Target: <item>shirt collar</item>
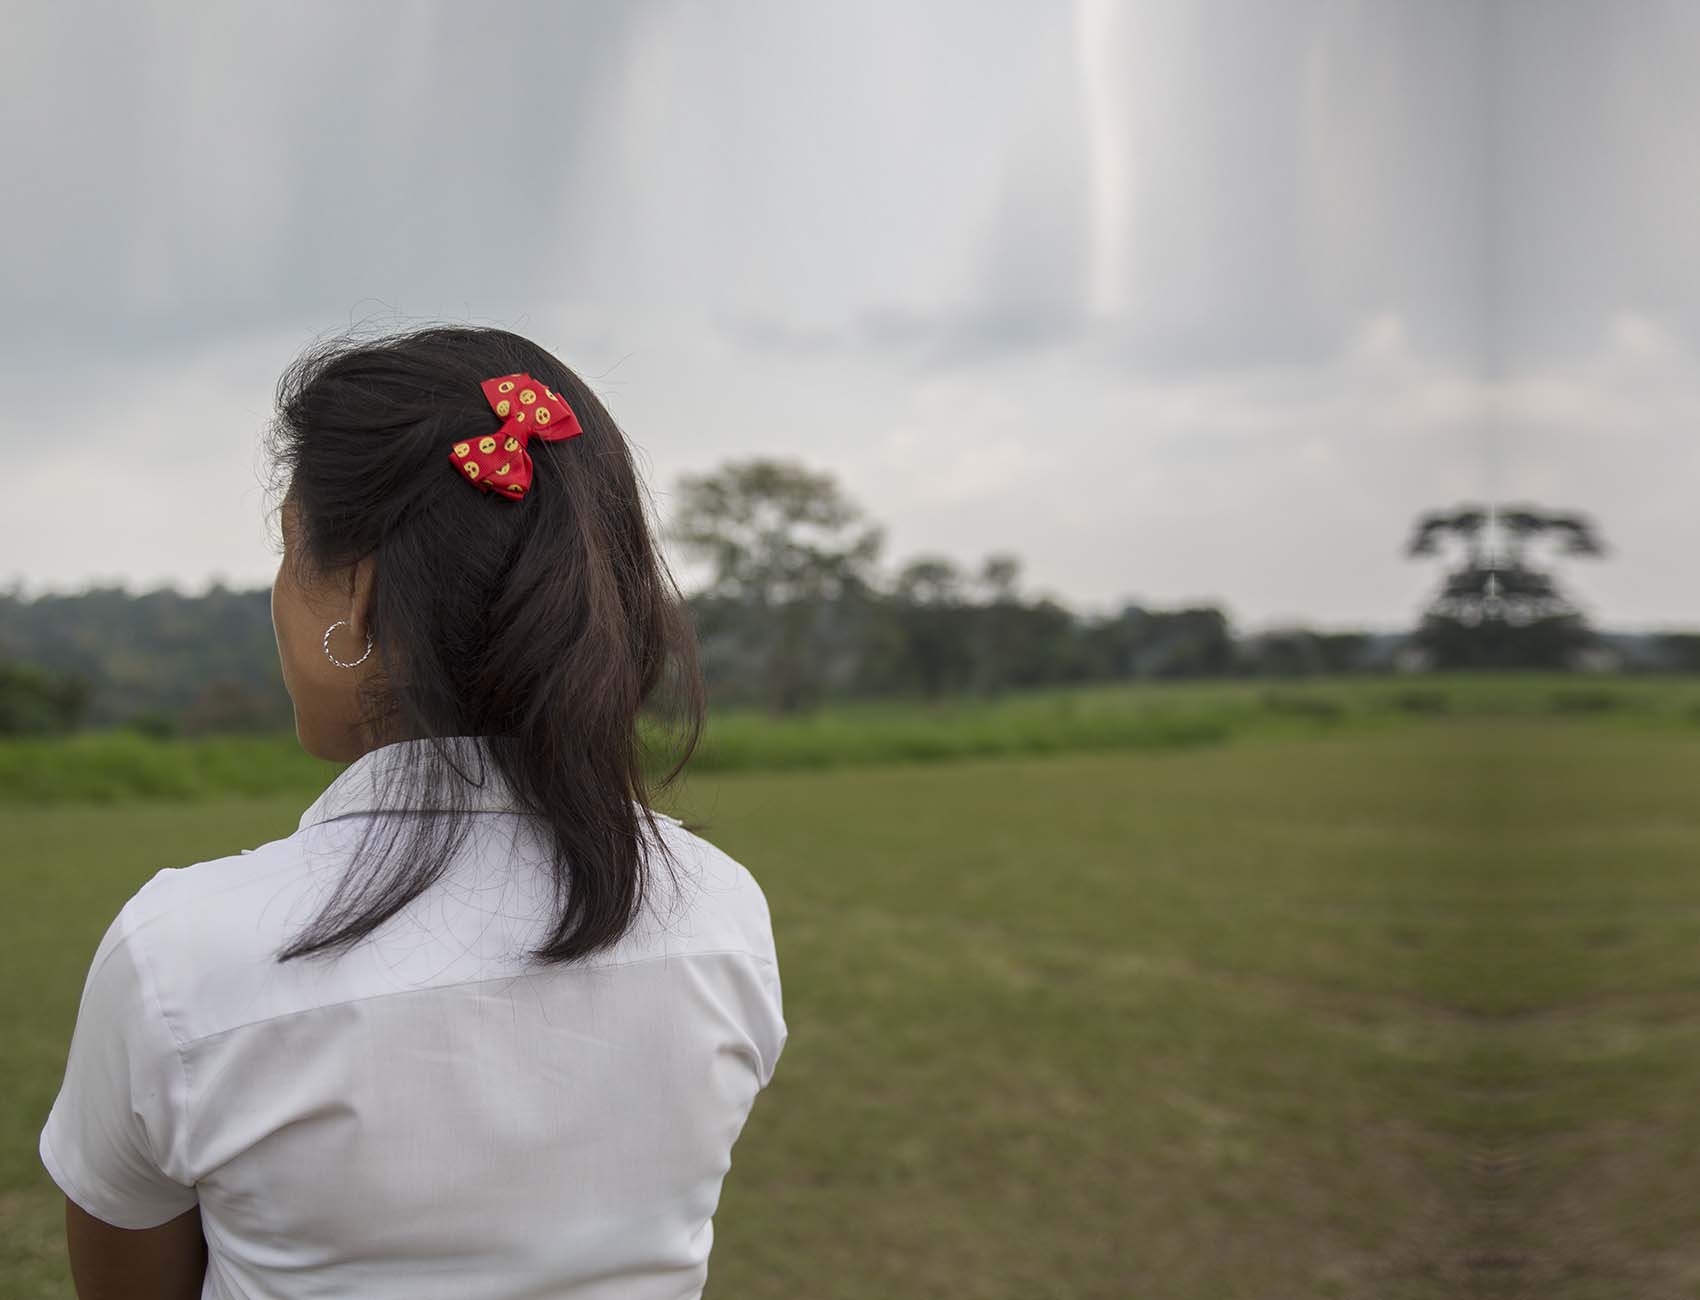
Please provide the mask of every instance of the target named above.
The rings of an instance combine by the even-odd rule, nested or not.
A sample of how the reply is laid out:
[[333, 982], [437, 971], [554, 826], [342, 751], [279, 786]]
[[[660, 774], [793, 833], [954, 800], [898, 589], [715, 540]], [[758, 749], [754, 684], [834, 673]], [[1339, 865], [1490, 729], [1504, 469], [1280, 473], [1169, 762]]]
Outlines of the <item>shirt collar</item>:
[[[409, 750], [439, 745], [467, 779], [457, 807], [470, 811], [516, 812], [521, 810], [508, 782], [495, 761], [486, 736], [451, 736], [435, 739], [414, 739], [394, 742], [369, 751], [348, 765], [301, 815], [298, 831], [317, 823], [366, 812], [428, 809], [435, 806], [420, 796], [412, 794], [388, 805], [384, 801], [386, 786], [394, 784], [408, 762], [416, 761]], [[662, 822], [681, 827], [685, 824], [676, 817], [651, 808], [647, 810]], [[633, 806], [642, 814], [646, 806], [634, 799]]]
[[516, 806], [508, 784], [494, 761], [484, 736], [452, 736], [435, 739], [412, 739], [389, 743], [363, 754], [346, 767], [302, 814], [298, 829], [347, 815], [384, 810], [423, 810], [430, 805], [420, 796], [405, 796], [392, 802], [386, 800], [386, 792], [400, 778], [407, 764], [416, 761], [413, 751], [439, 746], [467, 777], [463, 797], [456, 805], [474, 811], [516, 811]]

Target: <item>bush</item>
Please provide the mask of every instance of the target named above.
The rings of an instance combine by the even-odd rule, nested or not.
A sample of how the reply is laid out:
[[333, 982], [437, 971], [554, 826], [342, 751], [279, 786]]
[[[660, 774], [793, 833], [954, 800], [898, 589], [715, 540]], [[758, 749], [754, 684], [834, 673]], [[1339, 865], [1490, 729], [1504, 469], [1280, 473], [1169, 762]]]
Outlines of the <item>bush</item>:
[[1552, 713], [1564, 714], [1609, 712], [1621, 708], [1625, 702], [1621, 696], [1615, 692], [1603, 689], [1574, 689], [1554, 691], [1549, 698], [1549, 708]]
[[1273, 714], [1301, 717], [1320, 722], [1334, 722], [1343, 718], [1347, 711], [1346, 706], [1334, 697], [1317, 694], [1270, 689], [1263, 692], [1261, 699], [1264, 708]]
[[127, 720], [126, 727], [138, 734], [156, 739], [170, 738], [179, 734], [181, 728], [178, 719], [174, 716], [165, 712], [149, 711], [136, 714]]
[[1392, 698], [1393, 705], [1398, 711], [1420, 714], [1444, 714], [1449, 712], [1451, 707], [1450, 697], [1444, 692], [1439, 690], [1414, 688], [1397, 692]]
[[86, 713], [91, 693], [89, 683], [83, 678], [68, 674], [53, 674], [22, 663], [0, 663], [0, 735], [30, 736], [63, 733], [75, 730]]

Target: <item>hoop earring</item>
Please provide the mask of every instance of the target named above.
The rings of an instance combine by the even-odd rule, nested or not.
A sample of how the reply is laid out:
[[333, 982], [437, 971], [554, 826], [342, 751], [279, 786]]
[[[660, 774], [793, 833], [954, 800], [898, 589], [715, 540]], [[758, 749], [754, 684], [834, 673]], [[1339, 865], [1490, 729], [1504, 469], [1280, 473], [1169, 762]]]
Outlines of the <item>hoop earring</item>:
[[341, 668], [353, 668], [364, 662], [371, 652], [373, 647], [373, 641], [369, 630], [366, 635], [366, 647], [359, 659], [351, 662], [345, 662], [338, 659], [331, 651], [329, 645], [331, 634], [337, 626], [348, 626], [348, 620], [337, 620], [326, 629], [322, 643], [325, 655], [333, 664]]

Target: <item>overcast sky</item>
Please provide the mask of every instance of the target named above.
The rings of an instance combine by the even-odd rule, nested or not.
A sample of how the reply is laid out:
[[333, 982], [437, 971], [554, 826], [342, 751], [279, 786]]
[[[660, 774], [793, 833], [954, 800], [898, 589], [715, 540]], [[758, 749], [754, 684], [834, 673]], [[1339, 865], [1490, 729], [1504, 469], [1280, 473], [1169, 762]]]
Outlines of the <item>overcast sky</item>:
[[1400, 554], [1416, 513], [1469, 501], [1526, 501], [1592, 513], [1612, 554], [1566, 571], [1587, 612], [1611, 628], [1700, 625], [1693, 559], [1700, 551], [1700, 4], [1433, 0], [732, 3], [10, 4], [0, 67], [5, 218], [0, 576], [27, 590], [268, 583], [277, 563], [264, 517], [259, 443], [279, 370], [317, 334], [448, 319], [505, 325], [547, 345], [599, 390], [633, 442], [663, 513], [679, 475], [762, 454], [829, 469], [888, 533], [889, 562], [937, 552], [972, 567], [994, 550], [1022, 557], [1025, 587], [1087, 609], [1220, 602], [1239, 625], [1408, 626], [1440, 575]]

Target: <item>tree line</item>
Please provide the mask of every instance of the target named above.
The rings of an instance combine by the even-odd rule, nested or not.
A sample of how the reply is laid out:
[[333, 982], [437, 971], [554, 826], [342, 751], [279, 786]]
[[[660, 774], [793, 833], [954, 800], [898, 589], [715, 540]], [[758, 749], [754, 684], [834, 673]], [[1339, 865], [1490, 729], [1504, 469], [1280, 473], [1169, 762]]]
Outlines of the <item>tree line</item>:
[[[1435, 555], [1443, 537], [1461, 538], [1466, 552], [1410, 634], [1291, 629], [1242, 637], [1218, 605], [1156, 610], [1130, 601], [1109, 615], [1082, 615], [1050, 598], [1023, 594], [1019, 557], [999, 552], [967, 566], [941, 555], [917, 555], [887, 566], [884, 534], [827, 474], [784, 460], [753, 459], [682, 479], [667, 540], [707, 578], [688, 595], [712, 702], [789, 714], [840, 698], [905, 697], [926, 700], [1067, 684], [1238, 676], [1295, 676], [1418, 667], [1573, 666], [1595, 636], [1519, 550], [1508, 567], [1484, 544], [1495, 515], [1473, 507], [1423, 517], [1407, 554]], [[0, 592], [0, 735], [60, 732], [83, 726], [125, 725], [159, 734], [278, 729], [290, 726], [291, 712], [277, 665], [267, 589], [214, 588], [198, 596], [165, 588], [134, 595], [117, 586], [32, 598]], [[1557, 620], [1544, 632], [1524, 618], [1510, 641], [1496, 618], [1506, 577], [1545, 593], [1540, 617]], [[1568, 528], [1575, 550], [1599, 551], [1591, 533], [1569, 516], [1544, 524], [1526, 511], [1512, 519], [1513, 536], [1524, 540], [1546, 528]], [[1661, 651], [1663, 666], [1700, 671], [1700, 637], [1672, 636]]]

